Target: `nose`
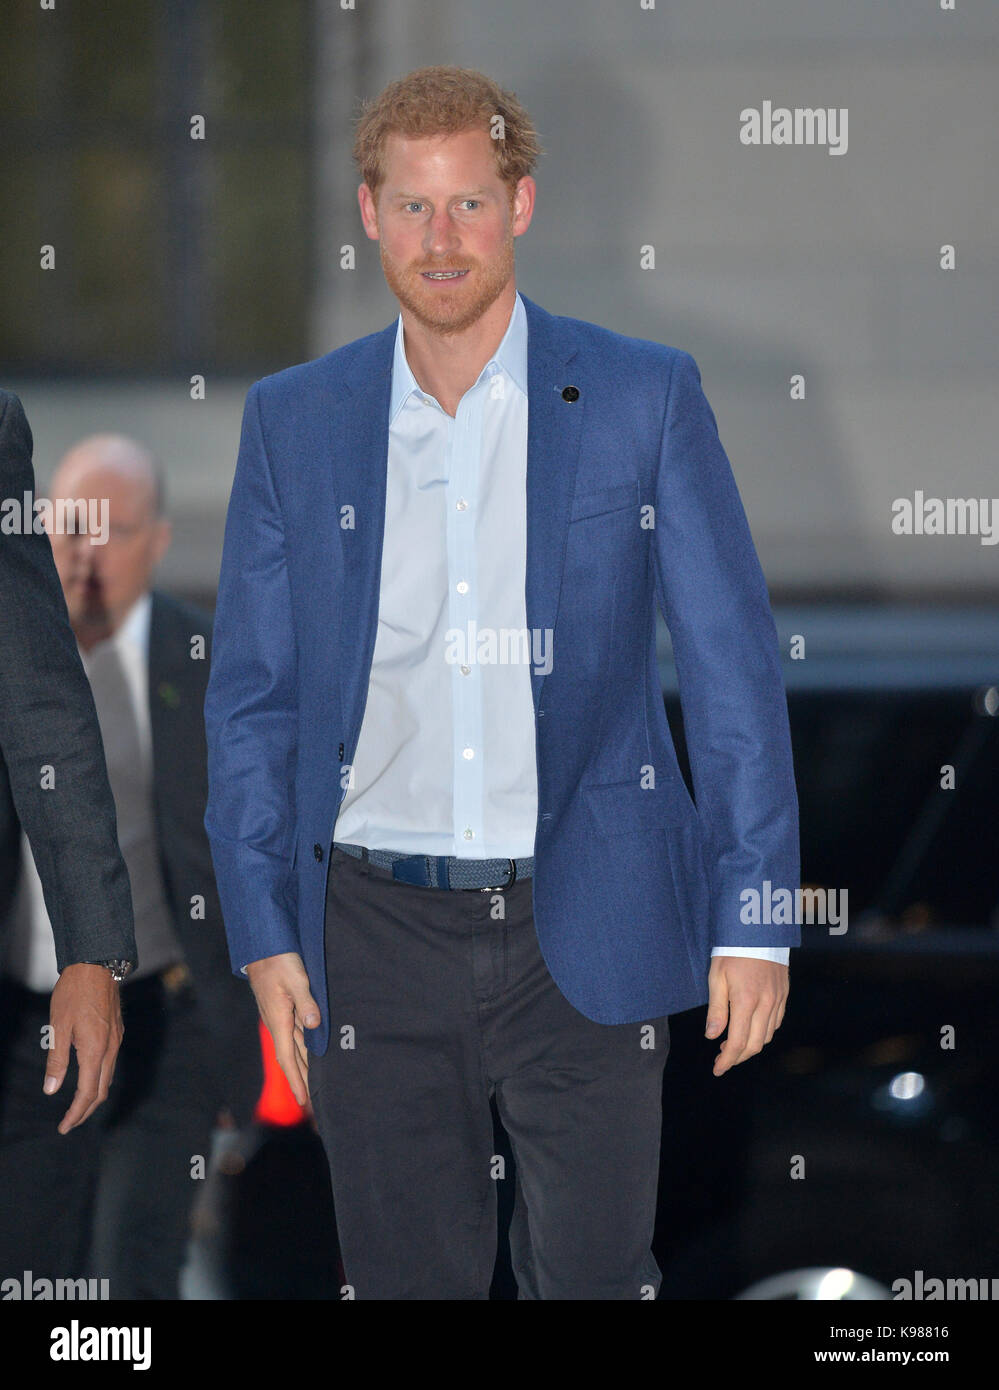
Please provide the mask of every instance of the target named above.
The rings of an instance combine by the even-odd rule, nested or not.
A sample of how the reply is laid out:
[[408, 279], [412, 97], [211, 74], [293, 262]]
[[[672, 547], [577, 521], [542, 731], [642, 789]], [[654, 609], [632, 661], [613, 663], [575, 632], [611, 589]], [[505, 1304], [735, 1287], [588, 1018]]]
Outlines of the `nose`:
[[443, 207], [433, 213], [428, 223], [424, 244], [427, 253], [439, 257], [447, 255], [454, 251], [460, 243], [455, 223], [447, 207]]

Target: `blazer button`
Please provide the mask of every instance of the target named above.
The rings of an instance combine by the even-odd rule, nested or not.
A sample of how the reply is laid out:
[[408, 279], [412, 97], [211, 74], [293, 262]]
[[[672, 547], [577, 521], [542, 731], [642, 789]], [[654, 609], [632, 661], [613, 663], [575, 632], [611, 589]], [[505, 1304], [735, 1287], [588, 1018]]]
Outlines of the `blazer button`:
[[562, 394], [563, 400], [567, 402], [572, 403], [579, 399], [580, 392], [576, 386], [570, 385], [563, 389]]
[[322, 862], [323, 858], [323, 850], [321, 844], [315, 843], [313, 849], [314, 856], [317, 862]]

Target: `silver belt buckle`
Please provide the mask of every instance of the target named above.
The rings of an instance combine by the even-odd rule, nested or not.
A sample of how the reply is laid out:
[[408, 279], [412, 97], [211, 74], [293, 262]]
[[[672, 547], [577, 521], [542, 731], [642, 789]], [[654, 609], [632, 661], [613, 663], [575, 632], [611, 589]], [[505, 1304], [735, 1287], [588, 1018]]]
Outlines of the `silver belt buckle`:
[[506, 883], [502, 885], [494, 885], [482, 887], [473, 891], [487, 892], [500, 891], [504, 891], [513, 885], [516, 880], [516, 865], [514, 859], [507, 859], [510, 866], [509, 874], [510, 876]]

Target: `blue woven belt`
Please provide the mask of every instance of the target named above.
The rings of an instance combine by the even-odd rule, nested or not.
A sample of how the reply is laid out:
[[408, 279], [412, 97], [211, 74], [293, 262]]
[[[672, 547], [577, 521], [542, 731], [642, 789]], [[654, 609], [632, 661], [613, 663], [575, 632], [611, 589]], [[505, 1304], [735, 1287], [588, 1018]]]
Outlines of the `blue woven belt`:
[[534, 857], [511, 859], [467, 859], [450, 856], [433, 856], [401, 853], [340, 842], [333, 842], [333, 847], [382, 868], [390, 869], [395, 879], [416, 885], [463, 891], [486, 891], [507, 889], [518, 879], [531, 878], [533, 871]]

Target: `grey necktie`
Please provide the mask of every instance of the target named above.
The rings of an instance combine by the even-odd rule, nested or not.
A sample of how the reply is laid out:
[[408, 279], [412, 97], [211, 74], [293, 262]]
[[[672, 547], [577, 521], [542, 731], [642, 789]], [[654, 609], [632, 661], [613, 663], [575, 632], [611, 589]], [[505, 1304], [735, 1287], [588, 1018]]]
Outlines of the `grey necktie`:
[[87, 668], [102, 733], [109, 778], [116, 806], [119, 841], [131, 883], [139, 966], [129, 980], [158, 971], [182, 958], [182, 951], [171, 921], [163, 887], [151, 794], [151, 772], [143, 746], [135, 708], [117, 642], [104, 640], [87, 657]]

